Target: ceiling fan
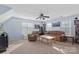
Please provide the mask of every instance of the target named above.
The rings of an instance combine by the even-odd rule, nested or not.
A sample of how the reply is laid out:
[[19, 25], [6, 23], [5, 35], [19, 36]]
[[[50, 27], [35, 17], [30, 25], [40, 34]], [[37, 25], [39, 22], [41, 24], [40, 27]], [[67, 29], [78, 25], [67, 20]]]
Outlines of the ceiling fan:
[[42, 20], [40, 19], [45, 20], [45, 18], [51, 18], [48, 16], [44, 16], [44, 14], [42, 12], [39, 17], [35, 18], [38, 19]]

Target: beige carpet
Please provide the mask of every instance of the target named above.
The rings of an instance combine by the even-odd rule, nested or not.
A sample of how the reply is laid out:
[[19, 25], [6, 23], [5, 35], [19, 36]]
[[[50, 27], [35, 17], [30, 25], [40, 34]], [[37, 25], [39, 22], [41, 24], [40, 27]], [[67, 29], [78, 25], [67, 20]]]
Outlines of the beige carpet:
[[20, 40], [18, 41], [14, 41], [10, 43], [13, 43], [9, 45], [9, 47], [6, 52], [2, 53], [5, 54], [72, 54], [76, 53], [74, 54], [79, 53], [79, 45], [75, 44], [73, 46], [71, 42], [64, 42], [66, 43], [62, 42], [57, 42], [52, 44], [54, 45], [50, 46], [47, 44], [43, 42], [38, 41], [34, 42], [30, 42], [27, 40]]

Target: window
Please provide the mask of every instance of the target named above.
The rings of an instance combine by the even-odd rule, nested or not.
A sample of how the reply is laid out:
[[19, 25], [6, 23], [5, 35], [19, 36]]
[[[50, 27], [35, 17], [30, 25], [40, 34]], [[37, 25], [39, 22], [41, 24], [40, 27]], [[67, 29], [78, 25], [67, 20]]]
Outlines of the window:
[[51, 23], [47, 23], [46, 26], [46, 31], [51, 31], [52, 29], [52, 24]]

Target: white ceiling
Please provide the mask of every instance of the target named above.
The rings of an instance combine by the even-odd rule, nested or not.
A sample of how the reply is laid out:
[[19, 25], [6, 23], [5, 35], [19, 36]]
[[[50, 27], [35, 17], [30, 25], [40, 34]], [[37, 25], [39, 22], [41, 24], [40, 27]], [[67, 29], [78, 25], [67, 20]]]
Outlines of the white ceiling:
[[13, 8], [14, 9], [14, 13], [17, 15], [19, 15], [29, 19], [34, 19], [39, 16], [39, 15], [42, 11], [45, 15], [48, 15], [52, 18], [54, 18], [62, 16], [68, 16], [76, 14], [79, 14], [79, 4], [71, 4], [73, 5], [69, 4], [16, 4], [12, 5], [7, 5]]

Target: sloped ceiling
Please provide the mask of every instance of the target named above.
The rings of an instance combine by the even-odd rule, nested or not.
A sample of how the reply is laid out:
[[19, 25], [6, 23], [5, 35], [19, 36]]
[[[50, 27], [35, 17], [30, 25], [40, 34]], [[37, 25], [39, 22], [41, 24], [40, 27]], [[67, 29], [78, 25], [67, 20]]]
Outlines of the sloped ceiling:
[[12, 8], [9, 7], [5, 5], [0, 5], [0, 15], [4, 14], [12, 9]]
[[39, 15], [42, 11], [45, 15], [48, 15], [52, 18], [54, 18], [62, 16], [68, 16], [76, 14], [79, 14], [79, 5], [75, 4], [73, 5], [69, 4], [65, 5], [61, 4], [17, 4], [13, 5], [7, 5], [13, 8], [14, 10], [14, 14], [18, 16], [18, 15], [21, 16], [22, 16], [29, 19], [34, 19], [39, 16]]

